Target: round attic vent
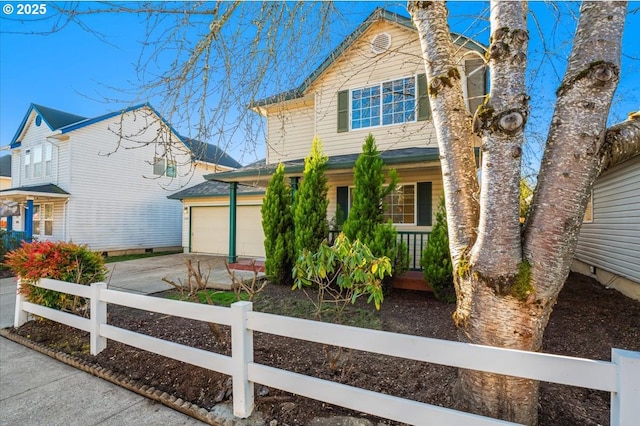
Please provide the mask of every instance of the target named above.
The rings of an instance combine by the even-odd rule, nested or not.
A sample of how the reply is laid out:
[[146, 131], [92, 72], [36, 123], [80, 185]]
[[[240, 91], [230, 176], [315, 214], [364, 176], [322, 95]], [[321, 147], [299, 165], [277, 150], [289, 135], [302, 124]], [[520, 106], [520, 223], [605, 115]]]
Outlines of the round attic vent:
[[378, 54], [382, 53], [389, 49], [391, 45], [391, 35], [385, 32], [386, 33], [380, 33], [375, 36], [371, 41], [371, 49], [373, 53]]

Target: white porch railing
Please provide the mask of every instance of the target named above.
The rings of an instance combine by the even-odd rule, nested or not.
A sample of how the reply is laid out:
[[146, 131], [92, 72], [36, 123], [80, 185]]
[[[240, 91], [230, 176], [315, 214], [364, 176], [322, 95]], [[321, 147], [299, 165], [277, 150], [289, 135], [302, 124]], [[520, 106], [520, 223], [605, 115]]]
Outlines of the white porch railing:
[[[17, 294], [14, 326], [18, 327], [26, 322], [30, 313], [90, 332], [90, 352], [95, 355], [104, 349], [109, 339], [184, 362], [233, 376], [233, 407], [235, 417], [248, 417], [254, 409], [254, 382], [380, 417], [415, 425], [494, 425], [511, 423], [387, 395], [315, 378], [255, 363], [253, 359], [253, 335], [255, 331], [414, 360], [606, 391], [611, 393], [611, 426], [635, 425], [640, 417], [640, 352], [612, 349], [612, 362], [497, 348], [358, 328], [254, 312], [250, 302], [238, 302], [226, 308], [138, 295], [107, 289], [103, 282], [86, 286], [42, 278], [38, 285], [43, 288], [59, 291], [91, 299], [90, 319], [84, 318], [26, 302], [21, 294]], [[106, 307], [108, 303], [197, 320], [228, 325], [232, 328], [232, 357], [225, 356], [133, 332], [107, 324]]]

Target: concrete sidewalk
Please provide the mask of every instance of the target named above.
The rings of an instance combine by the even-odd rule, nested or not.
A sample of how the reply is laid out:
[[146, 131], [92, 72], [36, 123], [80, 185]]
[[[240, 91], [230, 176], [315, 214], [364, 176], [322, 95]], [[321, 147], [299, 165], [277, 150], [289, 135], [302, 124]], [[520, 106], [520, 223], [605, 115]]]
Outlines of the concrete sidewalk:
[[[129, 425], [133, 424], [156, 425], [198, 425], [203, 423], [195, 419], [107, 381], [91, 375], [0, 336], [0, 425]], [[109, 288], [143, 294], [148, 294], [173, 288], [162, 280], [162, 276], [173, 280], [186, 278], [185, 258], [189, 256], [201, 260], [203, 267], [212, 256], [176, 254], [115, 263], [107, 265], [110, 269]], [[14, 278], [0, 279], [0, 329], [13, 326], [15, 306], [16, 282]], [[210, 282], [218, 288], [230, 288], [232, 282], [224, 269], [212, 271]], [[228, 412], [219, 412], [219, 418], [227, 417], [232, 424], [255, 424], [251, 421], [239, 422]], [[244, 277], [253, 277], [253, 273], [244, 271], [236, 275]]]
[[200, 425], [204, 423], [118, 386], [77, 369], [0, 336], [0, 425], [130, 425], [134, 424], [155, 425]]

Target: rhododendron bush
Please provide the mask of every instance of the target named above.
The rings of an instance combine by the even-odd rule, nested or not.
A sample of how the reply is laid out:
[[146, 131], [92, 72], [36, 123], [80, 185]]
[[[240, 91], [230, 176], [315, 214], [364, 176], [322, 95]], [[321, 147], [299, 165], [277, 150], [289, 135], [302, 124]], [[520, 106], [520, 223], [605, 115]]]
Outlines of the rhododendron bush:
[[90, 251], [86, 246], [63, 242], [38, 241], [30, 243], [23, 243], [21, 247], [7, 254], [5, 258], [5, 263], [21, 280], [20, 293], [24, 295], [29, 302], [60, 310], [73, 311], [85, 305], [85, 300], [76, 296], [40, 288], [34, 285], [40, 278], [49, 278], [67, 282], [87, 285], [104, 280], [107, 272], [102, 256], [98, 253]]

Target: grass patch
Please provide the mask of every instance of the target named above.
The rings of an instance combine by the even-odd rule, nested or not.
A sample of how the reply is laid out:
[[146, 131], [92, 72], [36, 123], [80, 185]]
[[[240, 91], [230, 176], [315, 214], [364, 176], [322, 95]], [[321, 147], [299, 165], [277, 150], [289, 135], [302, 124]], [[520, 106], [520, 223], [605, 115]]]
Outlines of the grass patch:
[[[198, 291], [197, 296], [200, 303], [205, 304], [207, 303], [206, 293], [208, 293], [211, 298], [216, 306], [228, 307], [237, 301], [236, 294], [232, 291], [227, 291], [213, 290], [208, 290]], [[249, 301], [249, 295], [244, 292], [240, 292], [240, 300], [245, 301]]]
[[104, 263], [111, 263], [138, 259], [145, 258], [161, 256], [172, 254], [182, 253], [182, 251], [168, 251], [166, 252], [159, 252], [147, 253], [133, 254], [114, 256], [109, 256], [104, 258]]

